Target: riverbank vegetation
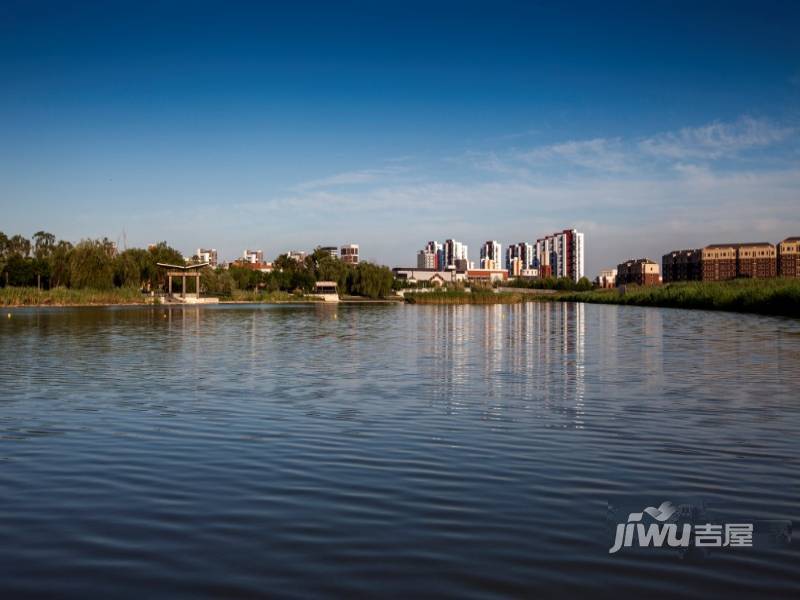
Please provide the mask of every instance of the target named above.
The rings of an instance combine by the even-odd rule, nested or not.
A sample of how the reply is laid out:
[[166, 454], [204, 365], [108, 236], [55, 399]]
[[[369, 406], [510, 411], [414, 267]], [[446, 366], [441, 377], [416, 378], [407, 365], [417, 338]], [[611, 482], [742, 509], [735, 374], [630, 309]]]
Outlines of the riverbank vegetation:
[[149, 302], [156, 302], [155, 298], [142, 294], [138, 288], [124, 287], [107, 290], [87, 289], [72, 289], [64, 287], [58, 287], [47, 290], [41, 290], [35, 287], [5, 287], [0, 289], [0, 306], [8, 307], [23, 306], [68, 306], [91, 305], [132, 304], [143, 304]]
[[775, 278], [773, 279], [741, 279], [718, 282], [679, 282], [656, 286], [627, 286], [623, 289], [597, 290], [586, 292], [562, 293], [548, 299], [563, 301], [616, 304], [732, 311], [795, 317], [800, 317], [800, 279]]
[[506, 287], [510, 287], [528, 289], [542, 289], [564, 291], [587, 291], [592, 290], [592, 284], [586, 276], [576, 282], [567, 277], [562, 277], [558, 278], [552, 277], [544, 277], [540, 279], [515, 278], [501, 284]]
[[476, 304], [482, 305], [493, 304], [514, 304], [534, 299], [529, 294], [527, 299], [525, 294], [513, 292], [494, 292], [489, 289], [477, 289], [472, 291], [456, 290], [440, 290], [422, 293], [418, 292], [406, 293], [404, 297], [407, 303], [414, 304], [424, 304], [453, 305]]

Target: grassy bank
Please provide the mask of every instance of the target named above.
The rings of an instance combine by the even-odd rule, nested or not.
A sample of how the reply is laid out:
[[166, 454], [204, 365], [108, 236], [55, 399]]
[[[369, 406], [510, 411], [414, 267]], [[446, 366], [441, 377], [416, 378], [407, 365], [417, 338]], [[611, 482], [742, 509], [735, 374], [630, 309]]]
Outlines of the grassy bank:
[[628, 286], [623, 294], [615, 290], [600, 290], [585, 292], [565, 292], [553, 297], [553, 300], [645, 306], [721, 310], [796, 317], [800, 317], [800, 279], [777, 279], [745, 279], [721, 282], [685, 282], [646, 287]]
[[283, 291], [276, 291], [272, 292], [249, 290], [234, 290], [231, 297], [221, 299], [222, 302], [228, 301], [239, 302], [265, 303], [310, 302], [316, 302], [321, 300], [315, 296], [298, 295]]
[[116, 288], [108, 290], [78, 289], [71, 289], [60, 287], [49, 290], [39, 290], [34, 287], [6, 287], [0, 289], [0, 306], [67, 306], [90, 305], [125, 304], [144, 304], [150, 299], [135, 288]]
[[448, 305], [477, 304], [483, 305], [494, 304], [514, 304], [524, 302], [528, 300], [534, 300], [532, 296], [517, 292], [507, 292], [495, 293], [490, 290], [477, 290], [469, 292], [454, 290], [444, 290], [425, 293], [405, 293], [405, 301], [411, 304], [427, 304]]

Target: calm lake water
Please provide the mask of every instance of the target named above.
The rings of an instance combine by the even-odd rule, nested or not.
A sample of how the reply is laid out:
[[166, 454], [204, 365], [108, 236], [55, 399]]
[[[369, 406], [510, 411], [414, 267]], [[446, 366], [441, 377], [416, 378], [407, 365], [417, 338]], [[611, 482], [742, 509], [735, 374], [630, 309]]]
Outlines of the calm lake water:
[[196, 308], [16, 309], [0, 321], [0, 589], [4, 598], [25, 594], [136, 598], [195, 594], [219, 597], [396, 596], [502, 597], [573, 596], [799, 597], [800, 545], [720, 550], [703, 557], [662, 550], [609, 554], [608, 505], [658, 506], [663, 500], [702, 499], [725, 515], [800, 521], [800, 321], [738, 314], [627, 307], [533, 303], [513, 306], [225, 306]]

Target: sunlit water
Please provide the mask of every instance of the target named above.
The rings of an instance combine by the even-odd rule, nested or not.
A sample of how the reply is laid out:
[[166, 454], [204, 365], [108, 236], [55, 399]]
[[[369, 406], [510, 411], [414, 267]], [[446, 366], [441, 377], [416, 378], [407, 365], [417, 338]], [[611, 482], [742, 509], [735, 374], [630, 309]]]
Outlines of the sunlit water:
[[529, 304], [483, 307], [365, 306], [226, 306], [195, 308], [31, 309], [3, 311], [0, 327], [0, 589], [5, 597], [27, 593], [81, 597], [229, 596], [445, 596], [456, 597], [611, 596], [779, 597], [800, 594], [799, 544], [762, 550], [724, 550], [703, 558], [681, 558], [669, 552], [610, 555], [605, 519], [608, 503], [693, 497], [755, 519], [800, 519], [800, 322], [735, 314], [586, 305]]

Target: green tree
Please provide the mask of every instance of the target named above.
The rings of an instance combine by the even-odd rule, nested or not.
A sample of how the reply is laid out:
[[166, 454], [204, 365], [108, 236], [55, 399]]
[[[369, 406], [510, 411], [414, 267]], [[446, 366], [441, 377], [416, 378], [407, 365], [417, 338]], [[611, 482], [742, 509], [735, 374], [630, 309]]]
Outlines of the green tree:
[[50, 283], [50, 287], [65, 286], [69, 286], [69, 259], [73, 246], [69, 241], [59, 240], [56, 244], [49, 257]]
[[28, 257], [31, 250], [31, 244], [29, 240], [18, 234], [7, 240], [6, 245], [6, 252], [7, 256], [15, 256]]
[[153, 288], [160, 287], [162, 288], [166, 286], [167, 275], [165, 269], [156, 267], [156, 263], [168, 264], [172, 265], [181, 266], [185, 265], [182, 254], [178, 251], [168, 245], [165, 240], [147, 248], [153, 264], [153, 271], [150, 276], [150, 283]]
[[39, 231], [34, 234], [33, 239], [34, 256], [38, 259], [48, 259], [56, 245], [56, 239], [53, 234], [42, 231]]
[[348, 288], [351, 293], [372, 298], [379, 298], [388, 295], [391, 291], [394, 278], [392, 272], [388, 267], [376, 265], [369, 262], [363, 262], [358, 264], [348, 279]]
[[109, 253], [108, 248], [103, 240], [82, 240], [71, 252], [69, 258], [69, 274], [70, 286], [74, 288], [111, 289], [114, 284], [114, 269], [113, 260]]

